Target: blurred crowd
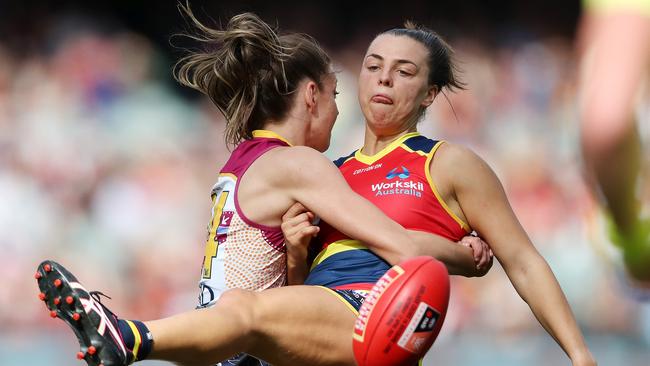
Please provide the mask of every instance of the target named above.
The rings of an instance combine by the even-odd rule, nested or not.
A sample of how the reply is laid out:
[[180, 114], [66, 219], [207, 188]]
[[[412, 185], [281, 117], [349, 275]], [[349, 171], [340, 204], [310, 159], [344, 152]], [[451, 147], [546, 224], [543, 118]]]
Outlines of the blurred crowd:
[[[114, 299], [104, 301], [119, 315], [146, 320], [194, 308], [210, 207], [210, 189], [229, 151], [222, 138], [224, 120], [206, 99], [186, 97], [173, 82], [169, 59], [144, 35], [118, 29], [108, 32], [94, 31], [91, 27], [82, 32], [67, 23], [42, 40], [40, 53], [20, 54], [0, 42], [0, 276], [4, 295], [0, 297], [0, 365], [21, 365], [75, 354], [75, 348], [51, 349], [47, 345], [71, 338], [62, 323], [50, 321], [44, 306], [38, 301], [33, 272], [40, 261], [48, 257], [61, 262], [79, 276], [88, 288], [100, 290]], [[440, 95], [419, 126], [425, 135], [466, 145], [483, 157], [501, 178], [514, 209], [535, 244], [555, 272], [594, 351], [603, 365], [647, 365], [650, 358], [650, 309], [626, 283], [617, 266], [617, 254], [607, 241], [601, 218], [582, 176], [577, 140], [576, 57], [572, 39], [555, 37], [488, 47], [465, 37], [452, 38], [468, 90]], [[453, 278], [451, 307], [441, 335], [428, 359], [429, 364], [541, 365], [566, 364], [561, 351], [542, 330], [497, 263], [486, 277], [477, 279]], [[337, 158], [362, 144], [363, 124], [356, 97], [356, 77], [366, 45], [360, 42], [356, 47], [330, 50], [339, 70], [339, 116], [328, 157]], [[59, 333], [64, 340], [43, 340], [47, 332]], [[647, 126], [649, 103], [638, 108]], [[35, 339], [46, 345], [37, 353], [31, 348]], [[650, 187], [640, 187], [648, 202]], [[481, 352], [474, 357], [468, 348]], [[648, 129], [643, 132], [648, 146]]]

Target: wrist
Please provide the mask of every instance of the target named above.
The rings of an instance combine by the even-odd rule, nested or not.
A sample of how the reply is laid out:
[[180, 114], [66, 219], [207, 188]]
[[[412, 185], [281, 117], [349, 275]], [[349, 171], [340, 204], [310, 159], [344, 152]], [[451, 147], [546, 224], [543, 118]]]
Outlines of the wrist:
[[574, 366], [594, 366], [598, 364], [595, 359], [589, 350], [585, 348], [576, 352], [570, 356], [571, 361]]
[[308, 254], [307, 249], [303, 247], [292, 247], [287, 246], [286, 257], [287, 255], [287, 265], [290, 266], [300, 265], [306, 263]]
[[287, 258], [295, 258], [299, 259], [306, 258], [307, 256], [307, 249], [304, 247], [293, 247], [287, 246], [287, 252], [286, 250]]

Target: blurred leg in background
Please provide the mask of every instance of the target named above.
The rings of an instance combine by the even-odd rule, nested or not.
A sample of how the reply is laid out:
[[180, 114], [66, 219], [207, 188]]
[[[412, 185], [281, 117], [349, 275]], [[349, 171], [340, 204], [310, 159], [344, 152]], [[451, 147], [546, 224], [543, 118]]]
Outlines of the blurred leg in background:
[[641, 201], [638, 187], [649, 183], [642, 181], [643, 150], [636, 118], [636, 106], [648, 73], [650, 57], [650, 0], [586, 0], [580, 31], [581, 71], [580, 80], [580, 120], [582, 151], [588, 175], [596, 196], [604, 206], [610, 219], [610, 239], [621, 248], [626, 269], [635, 282], [643, 286], [650, 286], [650, 221], [641, 217]]

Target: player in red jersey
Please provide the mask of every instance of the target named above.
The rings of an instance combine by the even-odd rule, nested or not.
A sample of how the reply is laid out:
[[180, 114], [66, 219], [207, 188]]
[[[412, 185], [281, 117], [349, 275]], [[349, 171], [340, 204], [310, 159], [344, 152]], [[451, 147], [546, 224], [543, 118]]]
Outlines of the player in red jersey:
[[[213, 191], [214, 209], [204, 264], [203, 304], [213, 306], [157, 321], [145, 322], [120, 320], [101, 304], [98, 295], [84, 289], [74, 276], [57, 263], [47, 261], [40, 265], [36, 275], [43, 299], [55, 317], [60, 317], [72, 327], [82, 346], [79, 356], [91, 365], [123, 365], [149, 357], [170, 360], [185, 364], [211, 364], [243, 351], [277, 364], [353, 364], [351, 331], [355, 316], [325, 288], [312, 286], [274, 288], [260, 293], [234, 288], [241, 287], [255, 289], [274, 286], [280, 271], [269, 268], [269, 281], [257, 282], [266, 272], [256, 272], [245, 260], [253, 258], [274, 268], [278, 253], [285, 249], [277, 239], [282, 216], [295, 202], [301, 202], [341, 231], [361, 240], [390, 264], [421, 254], [439, 257], [447, 262], [452, 270], [464, 270], [469, 274], [477, 273], [471, 250], [439, 236], [408, 232], [350, 189], [334, 165], [318, 152], [327, 149], [331, 128], [338, 112], [335, 105], [336, 82], [328, 57], [309, 36], [292, 34], [279, 36], [255, 15], [243, 14], [232, 19], [225, 31], [202, 28], [211, 47], [182, 61], [178, 77], [182, 82], [206, 93], [227, 117], [229, 141], [239, 143], [225, 167]], [[218, 272], [223, 278], [213, 278]]]
[[[484, 161], [470, 150], [454, 144], [432, 140], [417, 134], [417, 122], [438, 93], [445, 88], [464, 86], [457, 81], [451, 58], [451, 50], [434, 32], [407, 24], [406, 28], [391, 30], [378, 35], [367, 49], [359, 79], [359, 99], [366, 121], [365, 141], [362, 148], [336, 162], [352, 189], [378, 206], [392, 218], [407, 228], [439, 234], [452, 240], [459, 238], [471, 228], [487, 241], [519, 294], [527, 303], [540, 323], [565, 351], [575, 365], [595, 365], [595, 361], [586, 345], [563, 293], [548, 265], [536, 250], [512, 211], [498, 178]], [[357, 242], [350, 240], [326, 224], [321, 230], [323, 241], [305, 283], [328, 287], [344, 302], [357, 309], [369, 284], [386, 265], [383, 260]], [[305, 218], [312, 215], [298, 206], [293, 212], [301, 212], [299, 216], [287, 217], [283, 229], [287, 238], [295, 242], [291, 245], [304, 245], [315, 230]], [[364, 268], [360, 271], [350, 272], [349, 268]]]

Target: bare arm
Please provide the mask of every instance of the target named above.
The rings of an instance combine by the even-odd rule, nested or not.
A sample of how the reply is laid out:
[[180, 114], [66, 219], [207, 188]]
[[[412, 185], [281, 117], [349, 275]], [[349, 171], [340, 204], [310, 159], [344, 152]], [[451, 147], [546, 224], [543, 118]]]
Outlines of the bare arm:
[[306, 209], [302, 204], [296, 203], [283, 215], [281, 227], [285, 238], [285, 243], [287, 250], [287, 279], [288, 285], [296, 285], [303, 284], [309, 273], [309, 267], [307, 263], [308, 247], [311, 240], [319, 231], [319, 227], [311, 224], [314, 219], [314, 214]]
[[[466, 236], [456, 245], [469, 249], [472, 254], [472, 260], [466, 256], [457, 256], [453, 250], [445, 250], [449, 248], [444, 247], [436, 249], [436, 258], [445, 264], [450, 275], [459, 275], [467, 277], [478, 277], [483, 276], [488, 272], [492, 265], [492, 257], [490, 249], [486, 243], [478, 237]], [[437, 235], [419, 231], [415, 231], [409, 230], [409, 233], [416, 242], [417, 248], [427, 248], [436, 246]]]
[[560, 286], [550, 268], [544, 259], [538, 252], [523, 229], [510, 206], [500, 181], [486, 163], [471, 151], [451, 144], [447, 144], [438, 151], [439, 157], [453, 179], [453, 187], [461, 207], [470, 225], [482, 237], [489, 242], [492, 249], [518, 293], [529, 306], [539, 322], [558, 343], [572, 360], [575, 365], [592, 365], [593, 360]]
[[278, 183], [279, 189], [285, 190], [288, 195], [349, 237], [362, 241], [374, 252], [390, 263], [395, 264], [405, 259], [420, 255], [427, 255], [457, 263], [466, 263], [469, 267], [468, 271], [475, 267], [471, 251], [465, 247], [438, 236], [432, 236], [425, 246], [415, 239], [400, 225], [390, 219], [374, 205], [357, 194], [350, 188], [336, 167], [323, 155], [312, 149], [304, 147], [293, 147], [282, 151], [285, 156], [277, 160], [285, 162], [285, 166], [277, 168], [286, 170], [281, 174], [284, 179]]
[[[306, 261], [308, 247], [311, 240], [319, 231], [319, 227], [313, 224], [314, 214], [306, 209], [301, 203], [296, 203], [283, 215], [282, 230], [284, 235], [287, 252], [288, 285], [302, 284], [306, 278], [309, 272]], [[468, 265], [470, 269], [448, 263], [446, 265], [450, 275], [462, 275], [468, 277], [485, 275], [492, 266], [492, 254], [489, 246], [481, 238], [473, 236], [465, 236], [457, 244], [469, 248], [472, 252], [475, 266]], [[436, 246], [437, 235], [419, 231], [408, 230], [408, 233], [415, 242], [418, 247]], [[440, 250], [440, 256], [445, 255], [444, 250]], [[463, 261], [468, 261], [470, 257], [463, 257]], [[437, 258], [444, 263], [445, 258]]]

